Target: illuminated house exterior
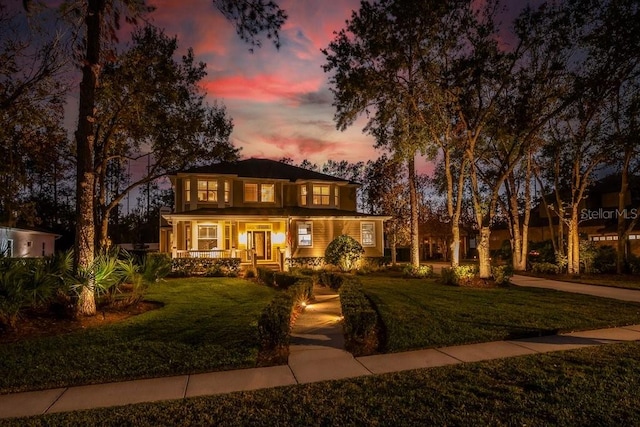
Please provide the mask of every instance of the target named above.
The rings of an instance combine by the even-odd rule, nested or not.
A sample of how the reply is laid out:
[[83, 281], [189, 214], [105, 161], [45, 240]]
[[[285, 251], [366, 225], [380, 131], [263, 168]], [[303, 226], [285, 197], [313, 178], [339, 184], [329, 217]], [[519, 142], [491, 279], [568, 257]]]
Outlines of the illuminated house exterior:
[[328, 244], [338, 235], [347, 234], [359, 241], [365, 250], [365, 257], [383, 257], [383, 222], [387, 217], [367, 215], [356, 211], [356, 190], [360, 184], [271, 160], [254, 158], [235, 162], [225, 162], [181, 171], [170, 177], [175, 195], [174, 212], [161, 215], [168, 224], [160, 230], [160, 252], [172, 253], [172, 258], [240, 258], [242, 264], [251, 265], [253, 256], [257, 265], [285, 266], [284, 260], [290, 258], [297, 259], [323, 257]]

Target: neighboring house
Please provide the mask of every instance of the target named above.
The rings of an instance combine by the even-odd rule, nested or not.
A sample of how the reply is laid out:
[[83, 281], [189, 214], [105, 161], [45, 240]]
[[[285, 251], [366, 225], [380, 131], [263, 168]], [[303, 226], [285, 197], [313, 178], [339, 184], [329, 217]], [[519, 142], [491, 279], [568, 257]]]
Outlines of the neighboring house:
[[22, 228], [0, 226], [0, 255], [7, 257], [40, 257], [53, 255], [55, 250], [55, 240], [60, 236], [56, 234], [38, 230]]
[[360, 184], [272, 160], [253, 158], [236, 162], [226, 162], [185, 170], [170, 176], [175, 195], [174, 212], [161, 214], [166, 223], [160, 231], [160, 252], [171, 253], [174, 258], [188, 257], [193, 258], [240, 258], [242, 264], [277, 265], [281, 268], [285, 267], [285, 259], [323, 258], [326, 247], [334, 238], [342, 234], [350, 235], [362, 244], [366, 257], [383, 257], [383, 221], [389, 217], [368, 215], [356, 211], [356, 190]]

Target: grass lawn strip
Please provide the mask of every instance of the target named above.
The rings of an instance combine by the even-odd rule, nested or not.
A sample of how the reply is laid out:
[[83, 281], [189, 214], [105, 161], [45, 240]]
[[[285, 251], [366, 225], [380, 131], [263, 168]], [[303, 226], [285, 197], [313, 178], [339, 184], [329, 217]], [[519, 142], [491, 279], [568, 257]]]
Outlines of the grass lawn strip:
[[8, 426], [44, 426], [73, 425], [137, 426], [180, 425], [207, 426], [263, 425], [276, 426], [301, 425], [525, 425], [529, 426], [640, 425], [640, 406], [637, 401], [640, 381], [640, 343], [625, 343], [561, 352], [359, 378], [215, 396], [48, 415], [22, 419], [2, 420]]
[[563, 332], [621, 326], [640, 323], [640, 304], [550, 290], [512, 286], [490, 289], [479, 289], [439, 285], [433, 280], [407, 280], [400, 278], [380, 276], [359, 276], [365, 291], [377, 308], [386, 329], [386, 352], [395, 352], [426, 348], [553, 334]]
[[0, 392], [4, 393], [65, 386], [238, 368], [255, 366], [258, 352], [257, 321], [263, 308], [270, 302], [276, 291], [238, 278], [190, 278], [186, 279], [169, 279], [151, 286], [145, 299], [163, 302], [164, 307], [128, 319], [122, 322], [62, 335], [35, 339], [0, 346]]

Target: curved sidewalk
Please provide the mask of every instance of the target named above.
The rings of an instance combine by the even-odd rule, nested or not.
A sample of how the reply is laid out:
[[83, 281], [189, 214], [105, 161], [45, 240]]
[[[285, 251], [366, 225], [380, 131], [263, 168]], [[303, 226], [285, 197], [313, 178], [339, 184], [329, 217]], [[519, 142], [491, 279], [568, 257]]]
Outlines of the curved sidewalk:
[[[344, 350], [339, 299], [335, 292], [319, 288], [316, 299], [297, 320], [293, 329], [288, 365], [148, 379], [91, 385], [0, 395], [0, 418], [18, 417], [77, 410], [192, 397], [283, 386], [432, 367], [573, 349], [610, 343], [640, 340], [640, 325], [515, 340], [500, 341], [353, 358], [351, 354]], [[524, 276], [514, 276], [517, 285], [544, 287], [572, 285], [561, 282], [545, 284]], [[640, 301], [640, 290], [631, 294], [615, 292], [599, 296]], [[580, 285], [588, 288], [579, 288], [572, 292], [586, 291], [596, 286]]]
[[511, 279], [511, 283], [518, 286], [533, 287], [552, 289], [566, 292], [584, 294], [600, 297], [635, 302], [640, 302], [640, 290], [627, 289], [604, 286], [590, 285], [571, 282], [556, 281], [542, 278], [518, 275], [514, 275]]

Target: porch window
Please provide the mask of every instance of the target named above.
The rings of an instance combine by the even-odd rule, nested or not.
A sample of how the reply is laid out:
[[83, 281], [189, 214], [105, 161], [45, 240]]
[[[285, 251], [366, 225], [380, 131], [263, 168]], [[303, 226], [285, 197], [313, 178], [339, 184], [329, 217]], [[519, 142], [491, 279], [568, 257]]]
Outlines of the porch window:
[[212, 250], [218, 248], [218, 229], [217, 225], [198, 225], [198, 250]]
[[224, 239], [224, 249], [227, 250], [231, 249], [231, 224], [225, 224]]
[[262, 184], [260, 185], [261, 193], [261, 202], [274, 202], [275, 200], [275, 185], [273, 184]]
[[217, 202], [217, 197], [218, 185], [217, 180], [198, 180], [198, 201], [213, 202]]
[[301, 247], [312, 247], [312, 222], [300, 222], [297, 227], [298, 229], [298, 245]]
[[304, 184], [300, 186], [300, 205], [302, 206], [306, 206], [307, 204], [307, 188], [306, 184]]
[[313, 192], [312, 190], [313, 198], [313, 205], [324, 205], [328, 206], [330, 202], [330, 185], [313, 185]]
[[361, 243], [363, 247], [371, 247], [375, 246], [375, 224], [371, 222], [362, 222], [361, 225]]
[[258, 202], [258, 184], [254, 183], [245, 183], [244, 186], [244, 201], [247, 202]]
[[191, 197], [191, 183], [190, 179], [185, 179], [184, 184], [184, 199], [186, 202], [190, 202]]

